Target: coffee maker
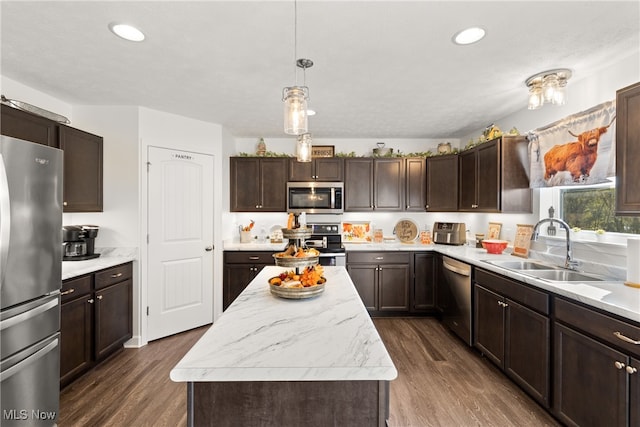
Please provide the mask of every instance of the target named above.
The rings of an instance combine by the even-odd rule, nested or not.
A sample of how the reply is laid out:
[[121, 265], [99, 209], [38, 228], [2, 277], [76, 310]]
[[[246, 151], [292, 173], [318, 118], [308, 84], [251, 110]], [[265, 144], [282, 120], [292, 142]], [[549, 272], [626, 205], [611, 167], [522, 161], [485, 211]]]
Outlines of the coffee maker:
[[100, 253], [95, 253], [95, 239], [98, 235], [99, 227], [94, 225], [69, 225], [63, 227], [63, 261], [76, 261], [93, 259], [99, 257]]

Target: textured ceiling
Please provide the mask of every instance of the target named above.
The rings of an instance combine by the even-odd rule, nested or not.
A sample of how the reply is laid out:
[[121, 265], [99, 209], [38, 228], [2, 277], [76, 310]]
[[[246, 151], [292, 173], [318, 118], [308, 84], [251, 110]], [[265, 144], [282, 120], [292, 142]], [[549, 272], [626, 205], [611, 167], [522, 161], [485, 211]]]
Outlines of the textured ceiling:
[[[629, 55], [640, 48], [640, 10], [639, 1], [493, 1], [330, 1], [298, 0], [297, 57], [311, 58], [316, 64], [305, 73], [311, 96], [310, 105], [319, 114], [309, 119], [314, 138], [436, 138], [461, 137], [526, 106], [525, 78], [543, 70], [563, 67], [573, 70], [573, 81], [584, 78], [606, 64]], [[282, 88], [295, 84], [294, 47], [294, 1], [77, 1], [1, 1], [1, 74], [74, 105], [136, 105], [220, 124], [236, 137], [282, 137]], [[139, 27], [148, 37], [142, 44], [119, 40], [106, 27], [112, 21], [129, 22]], [[457, 46], [450, 41], [453, 33], [475, 24], [487, 29], [487, 38], [473, 45]], [[299, 72], [297, 78], [300, 85], [304, 76]]]

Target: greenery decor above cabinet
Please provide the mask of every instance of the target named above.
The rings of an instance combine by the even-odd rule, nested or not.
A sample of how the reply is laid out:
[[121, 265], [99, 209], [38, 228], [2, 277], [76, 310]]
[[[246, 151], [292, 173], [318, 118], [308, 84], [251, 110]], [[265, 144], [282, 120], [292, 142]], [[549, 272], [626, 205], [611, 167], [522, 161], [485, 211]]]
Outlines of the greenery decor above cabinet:
[[286, 212], [286, 186], [288, 175], [288, 158], [231, 157], [230, 162], [230, 211], [235, 212]]
[[458, 207], [459, 211], [497, 212], [532, 212], [532, 191], [529, 187], [528, 165], [526, 163], [528, 142], [525, 136], [502, 136], [459, 153], [459, 200]]
[[63, 212], [103, 212], [103, 138], [68, 126], [63, 125], [49, 119], [2, 104], [2, 113], [0, 125], [2, 134], [16, 138], [61, 149], [64, 151], [64, 171]]
[[640, 170], [638, 166], [640, 157], [640, 82], [617, 91], [616, 104], [617, 113], [616, 126], [616, 215], [623, 215], [636, 216], [640, 215]]
[[320, 181], [325, 182], [343, 182], [343, 158], [321, 158], [313, 159], [312, 162], [299, 162], [294, 158], [289, 159], [289, 181], [294, 182]]

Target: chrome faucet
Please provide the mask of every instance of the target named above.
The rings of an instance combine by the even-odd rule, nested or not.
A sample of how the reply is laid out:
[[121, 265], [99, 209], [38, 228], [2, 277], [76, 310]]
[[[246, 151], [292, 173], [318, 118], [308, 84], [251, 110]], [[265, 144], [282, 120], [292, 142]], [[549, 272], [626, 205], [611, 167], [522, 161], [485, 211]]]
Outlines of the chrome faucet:
[[546, 218], [541, 220], [534, 226], [533, 233], [531, 239], [533, 241], [537, 241], [539, 234], [539, 228], [541, 224], [548, 222], [552, 224], [556, 221], [565, 230], [566, 236], [566, 254], [565, 263], [564, 267], [568, 269], [574, 270], [578, 267], [578, 262], [573, 260], [572, 255], [572, 246], [570, 236], [570, 226], [566, 222], [561, 219], [557, 218]]

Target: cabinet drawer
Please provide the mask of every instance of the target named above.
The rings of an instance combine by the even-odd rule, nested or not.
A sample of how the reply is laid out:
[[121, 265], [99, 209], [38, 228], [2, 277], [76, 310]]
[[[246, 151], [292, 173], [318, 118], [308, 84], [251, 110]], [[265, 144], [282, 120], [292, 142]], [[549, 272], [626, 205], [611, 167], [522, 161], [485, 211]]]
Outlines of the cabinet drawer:
[[95, 274], [95, 288], [100, 289], [105, 287], [122, 281], [128, 279], [132, 277], [132, 263], [127, 263], [115, 267], [104, 270]]
[[275, 264], [273, 256], [273, 252], [255, 252], [233, 251], [226, 251], [224, 254], [225, 259], [225, 263], [252, 264]]
[[634, 344], [626, 341], [613, 334], [617, 332], [628, 338], [637, 342], [640, 341], [640, 327], [614, 318], [579, 305], [570, 302], [560, 298], [555, 298], [555, 309], [554, 309], [556, 320], [570, 325], [575, 328], [613, 345], [636, 356], [640, 356], [640, 344]]
[[413, 253], [405, 252], [352, 252], [347, 254], [347, 263], [381, 264], [408, 264]]
[[548, 315], [550, 314], [549, 294], [529, 287], [518, 282], [490, 272], [480, 269], [475, 269], [475, 281], [485, 287], [501, 294], [506, 297], [538, 311], [543, 314]]
[[80, 277], [67, 280], [65, 280], [62, 285], [61, 292], [61, 302], [63, 303], [67, 301], [72, 300], [80, 296], [85, 295], [90, 293], [92, 289], [92, 276], [90, 275]]

